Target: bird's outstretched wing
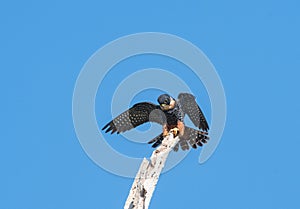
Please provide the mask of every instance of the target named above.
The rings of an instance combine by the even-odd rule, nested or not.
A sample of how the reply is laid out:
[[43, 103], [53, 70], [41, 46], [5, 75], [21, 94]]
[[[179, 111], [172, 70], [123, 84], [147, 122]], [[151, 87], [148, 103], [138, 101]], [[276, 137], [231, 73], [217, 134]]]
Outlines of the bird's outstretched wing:
[[156, 105], [152, 103], [146, 102], [141, 102], [143, 103], [138, 103], [126, 111], [122, 113], [107, 124], [101, 129], [106, 131], [106, 133], [110, 131], [111, 131], [111, 135], [112, 134], [116, 132], [119, 133], [127, 131], [140, 125], [147, 122], [155, 122], [160, 124], [164, 124], [166, 120], [166, 117], [162, 110], [160, 109], [159, 105]]
[[208, 131], [209, 127], [205, 117], [197, 103], [196, 104], [195, 98], [192, 94], [186, 93], [180, 93], [178, 97], [178, 101], [184, 113], [188, 115], [195, 126], [205, 131]]

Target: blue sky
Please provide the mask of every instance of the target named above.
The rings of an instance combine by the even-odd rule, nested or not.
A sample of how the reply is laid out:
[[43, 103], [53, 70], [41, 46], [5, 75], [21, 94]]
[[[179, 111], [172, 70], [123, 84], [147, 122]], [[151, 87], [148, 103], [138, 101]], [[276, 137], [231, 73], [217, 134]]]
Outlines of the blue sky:
[[[198, 164], [199, 150], [194, 150], [175, 168], [161, 176], [150, 207], [155, 208], [192, 208], [231, 209], [252, 208], [293, 209], [300, 208], [299, 195], [300, 191], [299, 146], [299, 113], [300, 25], [299, 2], [295, 0], [279, 1], [255, 1], [163, 1], [130, 1], [101, 3], [97, 1], [76, 2], [72, 1], [18, 1], [2, 2], [0, 8], [1, 99], [1, 107], [0, 198], [0, 209], [28, 208], [33, 209], [63, 209], [122, 208], [132, 183], [132, 179], [117, 176], [103, 170], [90, 160], [80, 145], [74, 130], [72, 118], [72, 95], [77, 76], [84, 64], [93, 53], [108, 42], [125, 35], [148, 31], [171, 33], [190, 41], [202, 50], [214, 64], [222, 80], [226, 94], [227, 104], [227, 121], [222, 141], [210, 160], [202, 165]], [[117, 85], [117, 81], [137, 69], [151, 67], [169, 68], [178, 73], [183, 66], [173, 61], [155, 57], [138, 57], [119, 66], [128, 67], [128, 71], [118, 74], [111, 86]], [[114, 147], [122, 152], [138, 157], [149, 156], [152, 150], [148, 145], [136, 144], [124, 141], [121, 137], [110, 137], [106, 139]], [[190, 74], [184, 74], [184, 79], [191, 84], [191, 89], [195, 91], [208, 118], [210, 118], [210, 106], [208, 98], [201, 83], [195, 82]], [[112, 117], [108, 111], [109, 101], [105, 101], [105, 111], [100, 109], [101, 93], [96, 97], [96, 112], [100, 127]], [[138, 95], [133, 102], [145, 100], [155, 102], [157, 96], [155, 91], [145, 91]], [[102, 93], [109, 95], [113, 91], [103, 84]]]

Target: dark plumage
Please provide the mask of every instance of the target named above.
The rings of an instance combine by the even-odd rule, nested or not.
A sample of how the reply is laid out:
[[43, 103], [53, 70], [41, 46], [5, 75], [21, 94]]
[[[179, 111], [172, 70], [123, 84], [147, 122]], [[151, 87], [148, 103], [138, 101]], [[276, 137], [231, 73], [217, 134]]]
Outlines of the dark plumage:
[[[159, 106], [149, 102], [142, 102], [136, 104], [128, 110], [122, 113], [103, 127], [106, 133], [109, 132], [118, 134], [136, 127], [147, 122], [155, 122], [161, 124], [163, 127], [163, 133], [148, 142], [149, 144], [153, 143], [152, 147], [156, 147], [160, 145], [165, 135], [167, 135], [170, 130], [177, 129], [179, 133], [178, 135], [180, 139], [179, 143], [175, 146], [174, 150], [177, 151], [180, 146], [184, 150], [189, 149], [189, 145], [196, 149], [198, 145], [201, 146], [209, 140], [208, 133], [209, 127], [204, 115], [195, 100], [193, 95], [186, 93], [180, 93], [177, 100], [176, 100], [167, 94], [160, 95], [157, 100], [159, 104]], [[193, 129], [184, 125], [184, 117], [186, 113], [189, 116], [194, 125], [200, 130]]]
[[196, 127], [203, 130], [207, 132], [209, 130], [209, 126], [203, 113], [202, 112], [202, 111], [198, 105], [195, 100], [195, 98], [193, 95], [186, 93], [180, 93], [178, 97], [179, 102], [181, 105], [182, 111], [188, 115], [193, 123]]

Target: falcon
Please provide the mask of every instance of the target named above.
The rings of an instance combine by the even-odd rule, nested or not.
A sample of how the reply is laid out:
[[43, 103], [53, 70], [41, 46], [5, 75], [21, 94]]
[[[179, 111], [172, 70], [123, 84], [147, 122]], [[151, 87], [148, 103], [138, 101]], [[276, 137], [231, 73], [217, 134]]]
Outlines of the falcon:
[[[180, 145], [182, 150], [189, 150], [189, 145], [196, 150], [197, 146], [201, 146], [209, 140], [208, 134], [209, 126], [202, 111], [196, 102], [195, 98], [192, 94], [186, 93], [180, 93], [177, 100], [167, 94], [160, 95], [157, 100], [159, 105], [148, 102], [143, 102], [135, 104], [129, 109], [119, 115], [102, 128], [106, 133], [110, 132], [111, 134], [116, 133], [118, 134], [132, 129], [147, 122], [154, 122], [162, 125], [162, 133], [148, 142], [154, 148], [160, 145], [165, 136], [167, 136], [170, 131], [173, 133], [174, 137], [178, 136], [180, 140], [174, 148], [174, 151], [178, 151]], [[184, 124], [184, 118], [186, 114], [197, 128], [197, 129], [189, 127]]]

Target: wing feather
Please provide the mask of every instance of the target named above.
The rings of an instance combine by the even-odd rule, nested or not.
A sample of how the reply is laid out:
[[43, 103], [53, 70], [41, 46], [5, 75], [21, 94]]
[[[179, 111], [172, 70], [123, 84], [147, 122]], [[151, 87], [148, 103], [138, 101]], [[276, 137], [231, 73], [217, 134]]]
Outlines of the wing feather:
[[207, 131], [209, 130], [209, 126], [204, 115], [202, 111], [198, 105], [195, 100], [195, 98], [192, 94], [186, 93], [180, 93], [178, 97], [179, 104], [180, 104], [182, 109], [185, 114], [187, 114], [195, 126], [202, 130]]
[[136, 127], [144, 123], [149, 122], [155, 122], [161, 124], [163, 124], [165, 120], [165, 116], [159, 106], [149, 102], [142, 102], [136, 104], [132, 107], [115, 118], [103, 127], [102, 130], [105, 130], [106, 133], [111, 131], [111, 134], [117, 132], [118, 134], [126, 131]]

